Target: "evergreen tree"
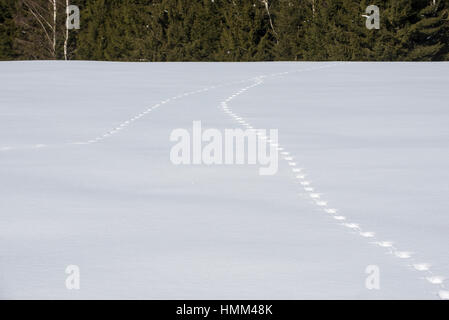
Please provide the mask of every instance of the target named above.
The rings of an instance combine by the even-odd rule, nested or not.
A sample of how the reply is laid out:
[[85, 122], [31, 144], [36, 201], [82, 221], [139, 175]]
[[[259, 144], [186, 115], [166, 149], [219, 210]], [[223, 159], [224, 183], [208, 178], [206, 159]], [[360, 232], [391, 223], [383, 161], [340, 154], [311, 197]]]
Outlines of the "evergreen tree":
[[163, 6], [167, 22], [165, 26], [166, 38], [163, 46], [163, 50], [165, 53], [167, 61], [189, 61], [187, 45], [188, 47], [193, 18], [192, 11], [192, 5], [189, 0], [167, 0]]
[[0, 60], [11, 60], [16, 57], [15, 52], [13, 47], [14, 43], [15, 35], [15, 26], [13, 18], [14, 12], [14, 0], [0, 0]]
[[215, 1], [207, 0], [200, 0], [193, 5], [192, 6], [193, 10], [192, 11], [193, 19], [189, 42], [187, 46], [188, 55], [192, 61], [206, 61], [215, 60], [219, 46], [220, 36], [223, 30], [223, 23], [220, 11], [222, 9], [220, 1], [216, 0]]
[[304, 37], [304, 26], [306, 18], [307, 7], [304, 1], [288, 0], [279, 0], [275, 9], [275, 26], [277, 34], [277, 39], [278, 41], [274, 49], [275, 60], [285, 60], [289, 61], [301, 59], [301, 44]]
[[410, 40], [413, 44], [413, 48], [408, 52], [405, 60], [425, 61], [438, 60], [444, 60], [447, 56], [449, 52], [449, 35], [448, 12], [442, 0], [437, 0], [431, 1], [427, 0], [422, 2], [422, 6], [417, 7], [418, 15], [418, 20], [410, 29]]
[[267, 41], [274, 41], [273, 36], [270, 34], [268, 18], [265, 12], [264, 6], [260, 1], [234, 0], [226, 0], [223, 9], [224, 26], [221, 36], [219, 49], [216, 58], [225, 61], [251, 61], [257, 59], [258, 61], [273, 60], [273, 55], [271, 51], [267, 46]]
[[380, 39], [373, 47], [374, 53], [378, 60], [413, 60], [418, 61], [447, 59], [447, 55], [449, 48], [448, 35], [449, 33], [447, 15], [448, 1], [435, 0], [435, 5], [433, 0], [398, 0], [396, 1], [385, 1], [384, 5], [385, 7], [382, 13], [382, 21], [383, 25], [380, 31]]
[[106, 13], [109, 7], [106, 7], [106, 0], [92, 0], [81, 12], [82, 21], [81, 19], [82, 28], [84, 32], [80, 32], [77, 39], [77, 45], [76, 58], [84, 60], [105, 60], [105, 49], [107, 45], [106, 24], [107, 18]]
[[[69, 47], [72, 58], [88, 60], [148, 61], [258, 61], [281, 60], [332, 60], [351, 61], [355, 60], [422, 61], [449, 60], [449, 20], [448, 16], [449, 0], [379, 0], [375, 2], [381, 9], [381, 30], [367, 30], [362, 14], [371, 1], [367, 0], [109, 0], [76, 0], [76, 4], [81, 8], [81, 30], [70, 30]], [[57, 0], [57, 23], [53, 29], [53, 0], [0, 0], [0, 59], [53, 59], [64, 58], [63, 51], [65, 24], [65, 0]]]

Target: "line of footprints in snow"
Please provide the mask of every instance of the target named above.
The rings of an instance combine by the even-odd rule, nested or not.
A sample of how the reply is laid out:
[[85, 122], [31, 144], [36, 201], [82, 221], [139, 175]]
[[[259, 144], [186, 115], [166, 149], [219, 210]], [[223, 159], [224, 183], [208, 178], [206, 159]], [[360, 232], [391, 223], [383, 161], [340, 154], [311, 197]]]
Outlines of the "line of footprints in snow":
[[433, 274], [430, 263], [419, 263], [414, 260], [412, 252], [404, 251], [399, 250], [392, 241], [383, 241], [376, 238], [376, 233], [369, 231], [364, 231], [359, 224], [350, 222], [347, 217], [341, 215], [337, 209], [330, 207], [327, 201], [323, 199], [322, 194], [316, 191], [312, 184], [308, 179], [303, 168], [299, 168], [293, 156], [280, 145], [271, 141], [266, 135], [253, 127], [250, 123], [234, 112], [228, 105], [231, 101], [252, 88], [261, 85], [264, 81], [265, 76], [261, 76], [254, 79], [254, 83], [241, 89], [220, 103], [219, 107], [223, 112], [231, 117], [240, 125], [255, 132], [260, 138], [268, 143], [279, 151], [283, 160], [286, 160], [296, 180], [304, 191], [300, 192], [300, 196], [306, 195], [321, 210], [328, 214], [340, 225], [356, 233], [360, 236], [364, 238], [370, 239], [372, 243], [382, 248], [387, 249], [389, 253], [400, 259], [406, 260], [413, 269], [424, 274], [424, 279], [430, 283], [439, 287], [438, 295], [440, 299], [449, 300], [449, 292], [444, 283], [447, 278]]
[[[6, 152], [16, 150], [27, 150], [32, 149], [36, 150], [54, 147], [57, 147], [73, 145], [88, 145], [98, 143], [120, 132], [133, 124], [133, 123], [142, 118], [151, 112], [170, 102], [193, 95], [203, 93], [215, 89], [244, 83], [248, 82], [252, 82], [254, 78], [249, 78], [251, 79], [238, 80], [206, 87], [177, 95], [159, 102], [133, 117], [123, 122], [113, 129], [95, 138], [82, 142], [74, 142], [56, 145], [48, 144], [37, 144], [30, 146], [10, 147], [12, 146], [0, 147], [0, 152]], [[327, 64], [323, 66], [307, 68], [275, 73], [274, 73], [269, 76], [282, 76], [287, 74], [322, 69], [335, 66], [338, 64]]]
[[[172, 101], [184, 98], [189, 96], [206, 92], [210, 90], [244, 83], [248, 82], [252, 82], [254, 78], [249, 78], [251, 79], [238, 80], [206, 87], [188, 92], [183, 93], [161, 101], [152, 106], [148, 107], [147, 109], [133, 117], [123, 122], [111, 130], [95, 138], [82, 142], [72, 142], [58, 145], [48, 144], [37, 144], [30, 146], [11, 147], [11, 146], [0, 147], [0, 152], [6, 152], [16, 150], [27, 150], [32, 149], [36, 150], [54, 147], [57, 147], [73, 145], [86, 145], [98, 143], [120, 132], [130, 126], [138, 120], [144, 117], [151, 112]], [[270, 76], [280, 76], [292, 73], [308, 71], [332, 67], [337, 65], [335, 64], [327, 64], [327, 65], [305, 69], [300, 69], [270, 74]]]
[[53, 147], [58, 147], [70, 145], [85, 145], [94, 144], [102, 141], [116, 134], [130, 126], [135, 122], [140, 119], [144, 117], [151, 112], [157, 109], [170, 102], [187, 97], [192, 95], [199, 94], [215, 89], [228, 86], [245, 83], [253, 79], [246, 79], [244, 80], [239, 80], [213, 86], [210, 86], [196, 90], [188, 92], [183, 93], [161, 101], [147, 108], [147, 109], [131, 118], [123, 122], [116, 127], [109, 131], [101, 135], [87, 141], [81, 142], [75, 142], [67, 143], [59, 145], [43, 144], [37, 144], [30, 146], [13, 147], [9, 146], [4, 147], [0, 147], [0, 152], [4, 152], [16, 150], [22, 150], [35, 149], [35, 150]]
[[[338, 210], [328, 206], [328, 202], [322, 199], [322, 194], [318, 193], [313, 187], [311, 182], [306, 179], [306, 175], [304, 169], [298, 167], [292, 156], [282, 147], [271, 142], [263, 133], [257, 132], [261, 139], [265, 140], [278, 150], [291, 168], [293, 173], [306, 193], [314, 203], [318, 207], [330, 215], [343, 226], [356, 232], [362, 237], [371, 239], [373, 243], [380, 247], [388, 249], [391, 254], [401, 259], [407, 259], [415, 270], [425, 273], [425, 279], [432, 284], [439, 286], [441, 290], [438, 293], [441, 299], [449, 300], [449, 292], [446, 288], [444, 283], [446, 279], [441, 276], [434, 275], [431, 269], [431, 265], [427, 263], [415, 263], [411, 252], [401, 251], [395, 247], [393, 243], [389, 241], [383, 241], [377, 240], [375, 233], [363, 231], [361, 227], [355, 223], [348, 222], [346, 217], [338, 214]], [[241, 117], [236, 114], [229, 108], [228, 103], [251, 88], [261, 85], [267, 76], [261, 76], [254, 78], [230, 82], [223, 84], [208, 87], [188, 92], [163, 100], [147, 109], [135, 116], [123, 122], [115, 128], [104, 134], [85, 142], [77, 142], [62, 144], [65, 145], [86, 145], [100, 142], [118, 133], [149, 113], [172, 101], [211, 90], [217, 88], [254, 81], [254, 83], [240, 90], [222, 102], [220, 106], [224, 112], [235, 119], [237, 123], [251, 130], [256, 130], [250, 124]], [[13, 150], [32, 149], [40, 149], [59, 146], [61, 145], [36, 144], [32, 146], [16, 147], [0, 147], [0, 152], [4, 152]], [[322, 69], [336, 66], [336, 64], [330, 64], [322, 66], [270, 74], [269, 76], [281, 76], [297, 72], [301, 72]]]

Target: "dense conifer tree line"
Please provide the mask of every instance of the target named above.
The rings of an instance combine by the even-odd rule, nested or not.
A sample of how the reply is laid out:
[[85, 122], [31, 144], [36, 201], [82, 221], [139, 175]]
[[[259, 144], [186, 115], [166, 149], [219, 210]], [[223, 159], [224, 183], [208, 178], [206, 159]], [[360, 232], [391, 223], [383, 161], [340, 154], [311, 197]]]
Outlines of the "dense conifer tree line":
[[[63, 47], [66, 40], [68, 44], [68, 58], [85, 60], [150, 61], [244, 61], [307, 60], [432, 61], [449, 60], [449, 0], [235, 0], [70, 0], [70, 4], [79, 6], [81, 13], [81, 29], [70, 31], [69, 38], [65, 39], [66, 0], [0, 0], [0, 60], [27, 59], [64, 59]], [[381, 26], [379, 30], [366, 28], [364, 15], [366, 7], [372, 3], [380, 8]]]

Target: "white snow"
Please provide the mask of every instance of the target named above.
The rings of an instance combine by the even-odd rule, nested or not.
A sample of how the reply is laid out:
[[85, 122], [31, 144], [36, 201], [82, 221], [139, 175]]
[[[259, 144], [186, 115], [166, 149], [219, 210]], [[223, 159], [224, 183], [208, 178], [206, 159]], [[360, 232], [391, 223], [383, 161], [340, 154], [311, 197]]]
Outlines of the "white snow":
[[[449, 63], [105, 63], [83, 62], [0, 62], [0, 299], [90, 299], [94, 298], [195, 299], [448, 299], [449, 273]], [[174, 166], [170, 161], [170, 131], [179, 128], [191, 129], [193, 121], [201, 121], [204, 126], [221, 130], [237, 128], [279, 129], [279, 145], [267, 140], [280, 151], [279, 173], [274, 176], [260, 176], [255, 166]], [[80, 267], [80, 290], [66, 290], [66, 269], [70, 264]], [[379, 266], [381, 290], [366, 289], [367, 266]]]

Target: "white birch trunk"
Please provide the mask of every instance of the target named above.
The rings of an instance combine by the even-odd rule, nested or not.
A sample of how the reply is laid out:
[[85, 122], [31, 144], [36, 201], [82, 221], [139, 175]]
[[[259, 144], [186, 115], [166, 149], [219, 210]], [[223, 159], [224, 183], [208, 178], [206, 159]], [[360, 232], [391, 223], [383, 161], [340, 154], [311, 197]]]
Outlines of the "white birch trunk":
[[53, 0], [53, 53], [55, 60], [56, 58], [56, 44], [57, 38], [56, 34], [57, 28], [57, 0]]
[[68, 48], [69, 30], [69, 13], [70, 15], [69, 8], [70, 4], [69, 0], [66, 0], [66, 31], [64, 45], [64, 57], [67, 62], [68, 58]]
[[262, 2], [265, 6], [266, 11], [268, 15], [269, 20], [271, 28], [276, 38], [276, 39], [278, 43], [278, 36], [276, 30], [275, 30], [271, 15], [269, 8], [269, 5], [268, 0], [261, 0]]

